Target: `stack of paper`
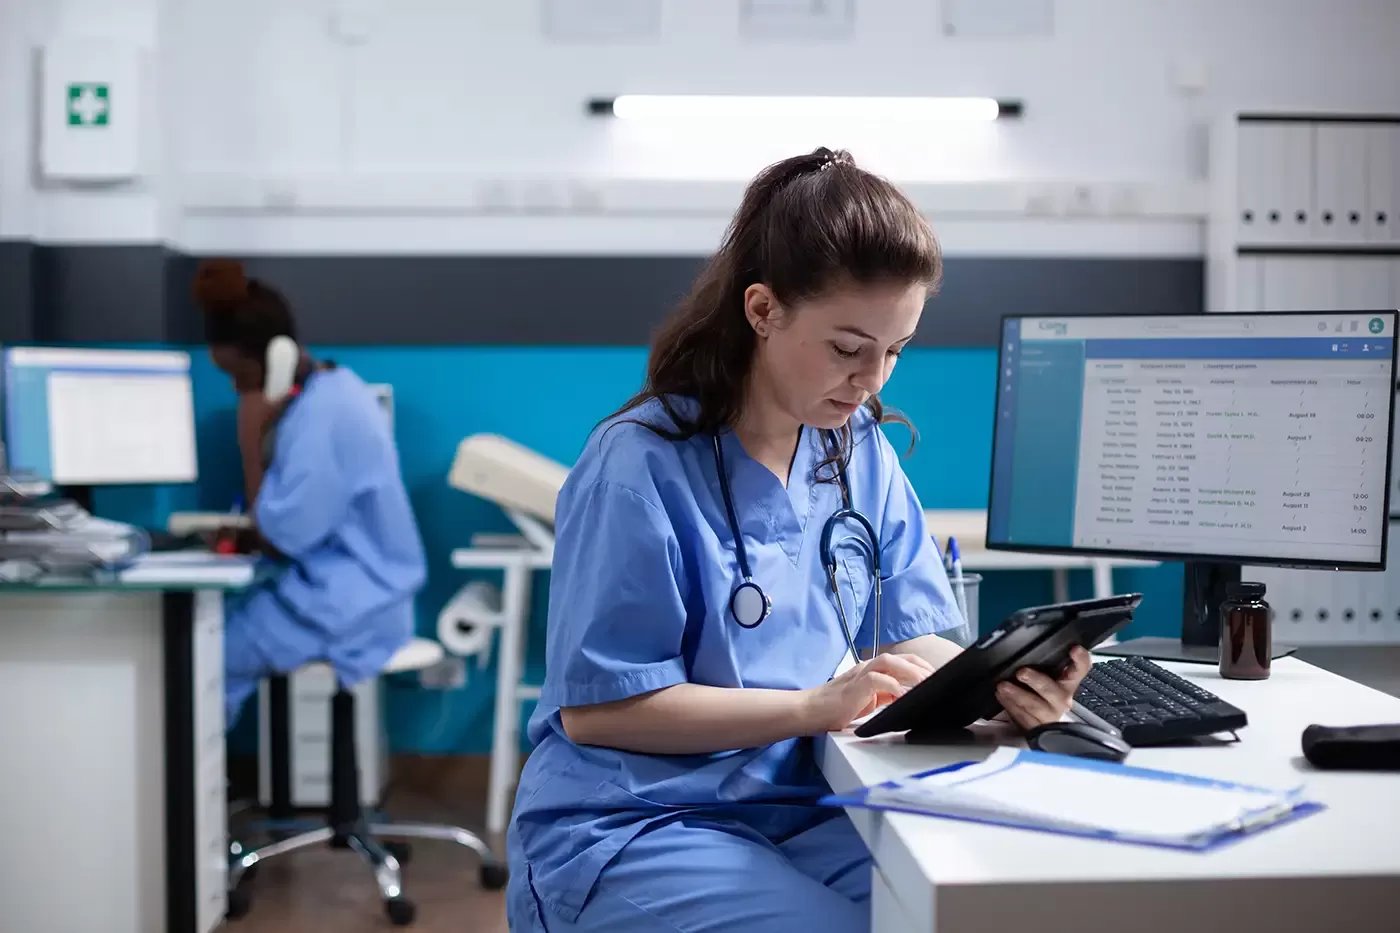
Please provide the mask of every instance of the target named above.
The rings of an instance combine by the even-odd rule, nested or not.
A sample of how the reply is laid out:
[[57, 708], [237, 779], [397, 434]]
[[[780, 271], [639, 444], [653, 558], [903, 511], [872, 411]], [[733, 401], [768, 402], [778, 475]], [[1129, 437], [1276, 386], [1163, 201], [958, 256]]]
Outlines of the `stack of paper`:
[[1133, 842], [1199, 849], [1322, 808], [1304, 799], [1302, 787], [1267, 789], [1111, 763], [1004, 747], [982, 762], [936, 771], [880, 785], [851, 796], [826, 798], [825, 804], [895, 810]]
[[119, 563], [141, 552], [142, 540], [140, 531], [131, 525], [93, 517], [82, 510], [57, 508], [35, 511], [36, 523], [43, 526], [34, 530], [9, 530], [2, 535], [6, 559], [31, 559], [53, 569], [61, 570]]
[[198, 551], [145, 553], [120, 572], [119, 579], [127, 584], [173, 584], [246, 585], [255, 578], [255, 559], [240, 555], [223, 555]]

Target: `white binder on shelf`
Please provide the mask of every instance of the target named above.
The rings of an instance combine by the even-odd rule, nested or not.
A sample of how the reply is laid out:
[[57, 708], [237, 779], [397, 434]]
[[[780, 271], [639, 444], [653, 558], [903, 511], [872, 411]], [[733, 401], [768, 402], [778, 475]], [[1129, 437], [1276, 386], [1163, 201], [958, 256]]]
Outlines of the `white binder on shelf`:
[[1368, 126], [1364, 124], [1326, 123], [1315, 127], [1315, 146], [1316, 208], [1311, 219], [1312, 239], [1320, 243], [1354, 244], [1364, 242], [1366, 233], [1366, 150]]
[[[1380, 244], [1400, 245], [1400, 125], [1380, 123], [1371, 125], [1367, 129], [1366, 169], [1367, 173], [1367, 224], [1369, 242]], [[1395, 286], [1400, 290], [1400, 277]]]

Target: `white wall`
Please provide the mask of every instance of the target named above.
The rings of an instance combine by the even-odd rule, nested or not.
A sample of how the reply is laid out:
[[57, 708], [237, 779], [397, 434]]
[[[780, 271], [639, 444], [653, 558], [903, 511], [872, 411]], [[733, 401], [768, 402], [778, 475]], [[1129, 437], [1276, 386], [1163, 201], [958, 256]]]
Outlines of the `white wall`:
[[[1058, 0], [1051, 39], [952, 39], [941, 36], [939, 0], [859, 0], [851, 41], [757, 42], [738, 36], [738, 0], [662, 0], [661, 30], [654, 40], [605, 44], [561, 43], [541, 36], [539, 0], [87, 0], [0, 0], [0, 230], [57, 238], [140, 230], [203, 249], [703, 249], [713, 243], [743, 179], [767, 161], [819, 144], [848, 146], [864, 163], [914, 185], [951, 251], [1108, 252], [1200, 252], [1201, 123], [1228, 108], [1400, 112], [1400, 2], [1377, 0]], [[153, 43], [159, 117], [169, 122], [167, 169], [148, 194], [34, 192], [20, 164], [27, 156], [23, 54], [25, 46], [75, 28], [125, 30]], [[1027, 112], [1020, 121], [965, 130], [864, 127], [650, 130], [585, 116], [585, 99], [625, 92], [977, 94], [1021, 99]], [[689, 203], [693, 218], [608, 217], [609, 205], [653, 198]], [[1062, 211], [1076, 184], [1088, 187], [1090, 213], [1136, 212], [1137, 216], [1047, 219], [1026, 212]], [[515, 212], [593, 213], [578, 219], [480, 216], [493, 199]], [[1191, 94], [1178, 85], [1187, 74], [1205, 82]], [[633, 179], [684, 182], [637, 190]]]
[[[0, 237], [29, 237], [46, 241], [108, 242], [153, 242], [175, 223], [174, 202], [167, 203], [172, 177], [166, 168], [163, 108], [160, 104], [162, 68], [160, 53], [165, 8], [180, 0], [0, 0]], [[122, 186], [82, 189], [50, 184], [37, 177], [35, 163], [37, 118], [34, 103], [37, 95], [38, 47], [59, 37], [112, 38], [135, 44], [146, 50], [140, 89], [144, 114], [141, 148], [143, 178]]]

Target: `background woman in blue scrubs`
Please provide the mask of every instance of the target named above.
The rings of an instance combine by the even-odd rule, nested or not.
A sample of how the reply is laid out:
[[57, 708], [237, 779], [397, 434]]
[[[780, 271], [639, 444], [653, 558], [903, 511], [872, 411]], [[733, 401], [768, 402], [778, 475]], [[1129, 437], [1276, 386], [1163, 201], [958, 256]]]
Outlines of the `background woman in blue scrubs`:
[[292, 312], [282, 295], [266, 283], [247, 277], [238, 262], [206, 259], [197, 273], [193, 294], [202, 311], [212, 361], [231, 378], [238, 393], [238, 438], [247, 499], [254, 526], [254, 545], [275, 567], [267, 584], [228, 602], [225, 627], [226, 721], [230, 729], [261, 678], [273, 672], [289, 672], [311, 661], [327, 661], [347, 688], [379, 672], [394, 652], [409, 640], [414, 630], [414, 597], [426, 578], [426, 560], [388, 421], [370, 387], [348, 369], [316, 360], [302, 349], [296, 368], [296, 393], [274, 406], [263, 399], [267, 347], [276, 336], [296, 337]]
[[[960, 650], [938, 634], [962, 624], [920, 505], [879, 423], [888, 418], [877, 398], [941, 277], [941, 250], [922, 216], [898, 190], [838, 153], [823, 149], [772, 165], [752, 182], [720, 248], [654, 342], [644, 391], [593, 433], [558, 498], [544, 690], [528, 730], [535, 747], [521, 775], [509, 837], [511, 927], [515, 931], [857, 931], [868, 928], [869, 867], [867, 850], [843, 812], [813, 805], [828, 790], [815, 761], [812, 737], [842, 728], [909, 689]], [[852, 503], [878, 532], [883, 580], [881, 644], [876, 646], [868, 575], [859, 551], [843, 548], [842, 596], [863, 660], [854, 664], [821, 563], [818, 544], [824, 522], [842, 503], [832, 459], [846, 462]], [[1059, 681], [1034, 673], [1001, 696], [1008, 716], [1024, 728], [1061, 718], [1088, 667], [1082, 652]], [[729, 613], [730, 596], [742, 577], [723, 501], [714, 444], [716, 434], [753, 577], [773, 601], [770, 615], [755, 628], [740, 627]], [[828, 452], [821, 436], [836, 430], [840, 449]], [[958, 444], [935, 436], [936, 448]]]

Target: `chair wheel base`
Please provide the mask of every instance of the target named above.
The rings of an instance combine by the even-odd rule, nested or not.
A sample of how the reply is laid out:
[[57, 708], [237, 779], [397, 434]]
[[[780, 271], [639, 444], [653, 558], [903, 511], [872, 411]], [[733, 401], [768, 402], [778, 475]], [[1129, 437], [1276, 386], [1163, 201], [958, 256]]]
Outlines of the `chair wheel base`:
[[241, 884], [239, 886], [229, 891], [227, 896], [226, 919], [230, 921], [235, 921], [243, 918], [249, 911], [251, 904], [251, 897], [248, 889]]
[[506, 887], [509, 877], [508, 871], [505, 866], [492, 864], [481, 865], [479, 876], [480, 882], [483, 888], [490, 891], [497, 891]]
[[409, 843], [396, 841], [387, 841], [382, 844], [386, 851], [391, 855], [399, 862], [400, 866], [404, 866], [408, 865], [412, 858], [412, 848]]
[[395, 898], [385, 901], [385, 909], [391, 923], [396, 926], [406, 926], [413, 923], [416, 915], [416, 908], [412, 901], [402, 898]]

